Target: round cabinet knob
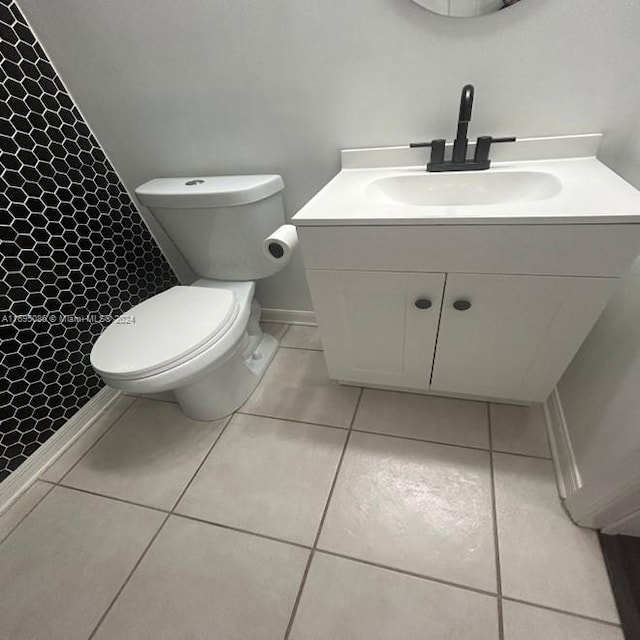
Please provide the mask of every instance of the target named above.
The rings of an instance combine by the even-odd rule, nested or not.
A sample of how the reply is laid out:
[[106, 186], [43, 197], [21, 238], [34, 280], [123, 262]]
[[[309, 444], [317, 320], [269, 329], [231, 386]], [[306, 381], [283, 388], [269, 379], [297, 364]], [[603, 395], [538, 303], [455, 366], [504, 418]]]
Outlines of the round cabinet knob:
[[432, 304], [432, 301], [428, 298], [419, 298], [415, 300], [415, 307], [419, 309], [427, 309], [431, 308]]
[[465, 311], [469, 309], [472, 305], [470, 301], [466, 299], [458, 299], [460, 300], [455, 300], [453, 303], [453, 308], [459, 311]]

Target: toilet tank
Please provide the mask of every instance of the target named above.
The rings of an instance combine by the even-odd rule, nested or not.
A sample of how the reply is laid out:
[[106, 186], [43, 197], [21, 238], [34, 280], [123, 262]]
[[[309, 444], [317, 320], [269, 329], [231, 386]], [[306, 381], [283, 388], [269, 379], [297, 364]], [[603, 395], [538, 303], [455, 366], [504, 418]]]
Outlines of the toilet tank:
[[204, 278], [226, 280], [253, 280], [268, 277], [283, 267], [266, 259], [262, 248], [264, 239], [285, 222], [281, 194], [284, 184], [280, 175], [245, 175], [189, 178], [165, 178], [151, 180], [138, 187], [135, 192], [140, 202], [151, 210], [162, 227], [176, 245], [197, 275]]

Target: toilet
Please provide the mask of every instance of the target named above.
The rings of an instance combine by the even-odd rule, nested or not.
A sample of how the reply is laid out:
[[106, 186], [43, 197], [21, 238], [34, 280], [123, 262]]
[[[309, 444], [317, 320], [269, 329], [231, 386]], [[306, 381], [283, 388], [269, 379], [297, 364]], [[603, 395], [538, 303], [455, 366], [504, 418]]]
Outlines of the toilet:
[[261, 307], [254, 297], [255, 280], [270, 276], [282, 269], [286, 261], [270, 260], [263, 250], [263, 241], [285, 222], [281, 194], [284, 184], [279, 174], [217, 177], [154, 179], [138, 187], [135, 192], [141, 203], [149, 208], [200, 279], [189, 286], [175, 286], [140, 303], [113, 321], [98, 338], [91, 351], [91, 364], [108, 386], [135, 394], [164, 394], [177, 401], [185, 415], [197, 420], [214, 420], [230, 414], [243, 404], [256, 386], [279, 345], [274, 337], [263, 332], [260, 326]]

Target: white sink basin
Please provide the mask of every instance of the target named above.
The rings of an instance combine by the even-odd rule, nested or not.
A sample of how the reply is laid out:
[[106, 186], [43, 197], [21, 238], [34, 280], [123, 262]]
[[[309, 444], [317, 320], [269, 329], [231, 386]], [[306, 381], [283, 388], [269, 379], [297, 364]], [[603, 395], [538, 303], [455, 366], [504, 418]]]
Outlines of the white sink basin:
[[294, 216], [296, 226], [415, 225], [595, 224], [640, 224], [640, 193], [595, 157], [602, 137], [599, 133], [575, 136], [555, 136], [543, 138], [522, 138], [510, 145], [497, 145], [491, 168], [483, 171], [439, 173], [425, 172], [425, 150], [404, 146], [346, 150], [342, 151], [343, 169]]
[[365, 198], [374, 202], [424, 206], [470, 206], [538, 201], [547, 199], [559, 194], [562, 188], [560, 180], [550, 173], [534, 171], [512, 171], [504, 172], [488, 170], [484, 172], [450, 173], [427, 173], [407, 175], [397, 175], [376, 179], [368, 185], [365, 191]]

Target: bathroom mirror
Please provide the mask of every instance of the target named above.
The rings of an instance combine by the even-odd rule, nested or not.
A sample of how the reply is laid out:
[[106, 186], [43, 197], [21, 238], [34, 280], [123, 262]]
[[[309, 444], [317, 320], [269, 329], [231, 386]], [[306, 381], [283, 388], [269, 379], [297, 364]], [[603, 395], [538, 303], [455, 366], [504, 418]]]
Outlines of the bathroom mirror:
[[468, 17], [475, 17], [495, 12], [510, 7], [521, 0], [412, 0], [429, 11], [442, 15], [459, 18]]

